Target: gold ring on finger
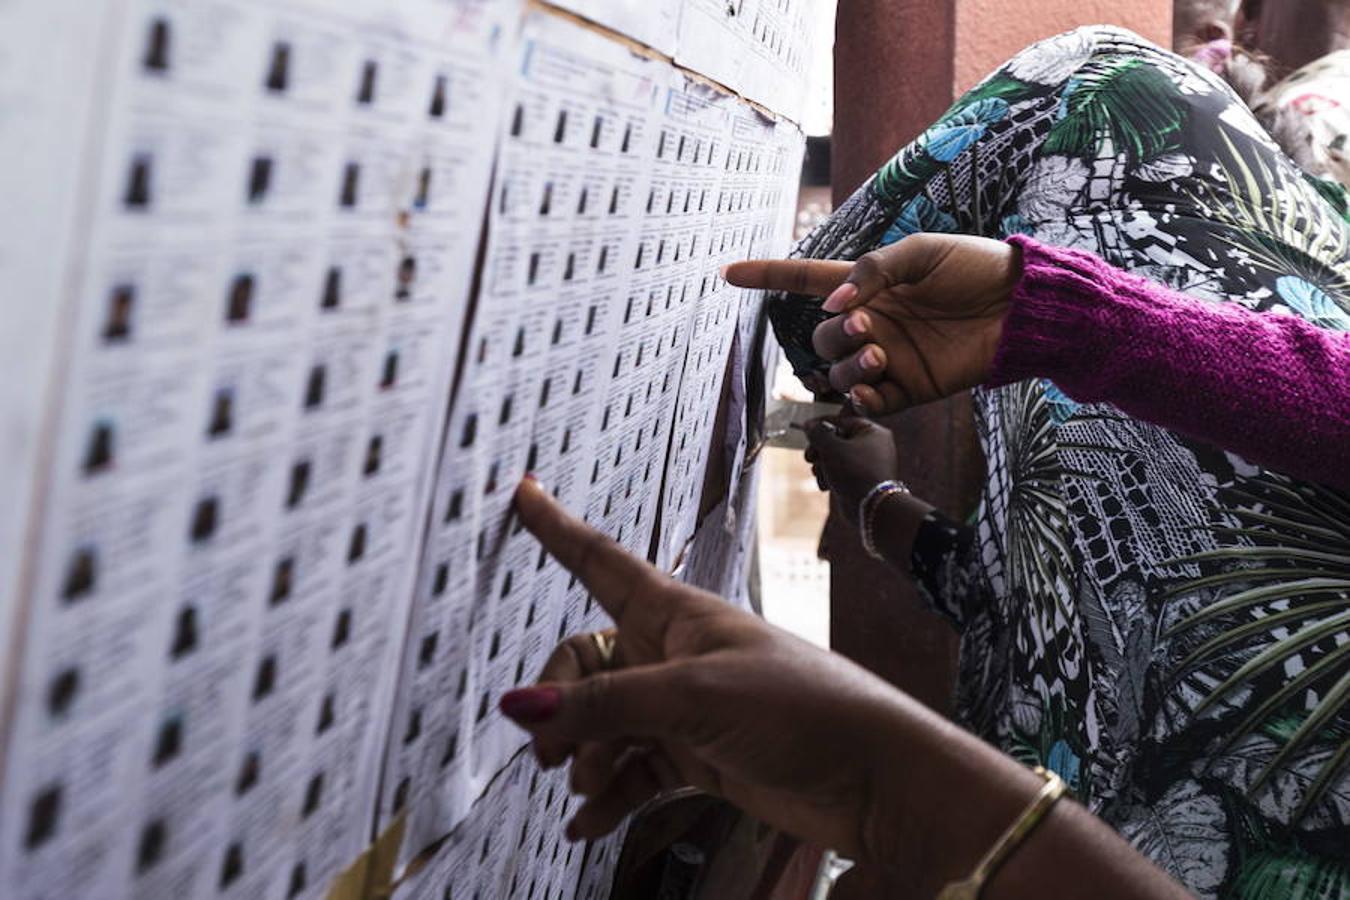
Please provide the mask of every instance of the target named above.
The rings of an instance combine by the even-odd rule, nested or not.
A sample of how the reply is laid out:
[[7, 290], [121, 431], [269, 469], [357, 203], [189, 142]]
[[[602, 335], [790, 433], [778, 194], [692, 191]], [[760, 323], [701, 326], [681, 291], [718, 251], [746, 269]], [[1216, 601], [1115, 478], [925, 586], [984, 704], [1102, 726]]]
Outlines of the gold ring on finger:
[[599, 654], [602, 668], [609, 669], [614, 667], [616, 647], [616, 637], [614, 631], [601, 631], [591, 633], [590, 637], [595, 645]]

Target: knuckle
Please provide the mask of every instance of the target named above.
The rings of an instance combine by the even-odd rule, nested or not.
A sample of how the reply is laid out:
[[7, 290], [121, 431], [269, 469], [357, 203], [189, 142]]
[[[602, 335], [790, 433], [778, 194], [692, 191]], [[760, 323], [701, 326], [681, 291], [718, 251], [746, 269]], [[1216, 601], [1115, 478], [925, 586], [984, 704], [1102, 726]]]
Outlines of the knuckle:
[[857, 383], [854, 375], [856, 364], [845, 362], [831, 367], [830, 374], [831, 385], [837, 390], [846, 391]]
[[715, 692], [707, 667], [686, 660], [671, 665], [668, 674], [670, 688], [673, 696], [694, 704], [701, 704]]
[[587, 724], [605, 721], [612, 687], [612, 674], [606, 671], [602, 671], [586, 680], [577, 696], [577, 714], [580, 721]]
[[550, 739], [536, 735], [531, 744], [532, 751], [542, 767], [546, 769], [550, 769], [560, 765], [565, 761], [569, 753], [569, 748], [567, 744], [554, 739]]
[[538, 680], [542, 682], [554, 680], [565, 671], [569, 666], [577, 661], [577, 655], [574, 643], [575, 638], [569, 638], [556, 647], [546, 661], [540, 672]]
[[600, 780], [594, 762], [587, 754], [578, 754], [571, 767], [569, 774], [569, 786], [572, 793], [584, 796], [590, 796], [598, 792], [597, 782]]
[[671, 733], [695, 744], [702, 744], [716, 738], [715, 715], [709, 713], [725, 700], [722, 682], [713, 666], [692, 659], [673, 665], [668, 673], [670, 692], [669, 728]]
[[[568, 680], [575, 680], [583, 678], [593, 669], [598, 666], [593, 658], [596, 651], [593, 640], [586, 633], [570, 636], [563, 646], [567, 651], [558, 669], [557, 675], [567, 674]], [[560, 680], [555, 676], [554, 680]]]
[[926, 232], [919, 232], [909, 236], [908, 249], [914, 251], [924, 251], [929, 250], [943, 243], [944, 239], [934, 234]]
[[897, 258], [901, 258], [911, 255], [922, 255], [931, 245], [931, 235], [921, 232], [908, 235], [893, 245], [893, 251]]
[[857, 261], [855, 265], [855, 270], [860, 274], [871, 276], [877, 275], [884, 267], [885, 258], [880, 250], [872, 250], [862, 255]]
[[869, 273], [874, 280], [881, 282], [883, 286], [888, 287], [894, 286], [896, 280], [892, 274], [892, 257], [903, 252], [898, 248], [901, 244], [897, 243], [881, 249], [872, 251], [866, 255], [870, 258], [870, 268]]

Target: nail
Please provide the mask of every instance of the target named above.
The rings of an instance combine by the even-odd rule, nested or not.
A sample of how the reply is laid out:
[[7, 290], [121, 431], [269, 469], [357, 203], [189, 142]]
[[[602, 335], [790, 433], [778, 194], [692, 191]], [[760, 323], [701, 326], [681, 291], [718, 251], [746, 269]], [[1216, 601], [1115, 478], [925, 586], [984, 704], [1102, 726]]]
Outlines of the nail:
[[720, 267], [719, 272], [720, 277], [725, 281], [730, 267], [729, 264]]
[[866, 369], [873, 370], [882, 368], [883, 362], [879, 352], [874, 348], [869, 348], [863, 352], [860, 360], [862, 365]]
[[834, 290], [826, 300], [822, 307], [825, 312], [836, 313], [841, 311], [858, 296], [859, 292], [858, 286], [850, 282], [846, 282]]
[[580, 834], [579, 829], [574, 819], [566, 824], [564, 836], [568, 842], [575, 843], [580, 840]]
[[847, 398], [855, 413], [861, 416], [867, 416], [868, 412], [862, 401], [860, 393], [856, 389], [849, 391]]
[[865, 316], [860, 313], [847, 316], [843, 323], [843, 329], [847, 335], [858, 337], [864, 335], [867, 331], [867, 321]]
[[532, 472], [528, 472], [523, 475], [524, 480], [538, 484], [540, 483], [539, 478]]
[[554, 687], [531, 687], [508, 692], [502, 696], [499, 706], [502, 713], [516, 722], [526, 724], [538, 724], [549, 720], [557, 713], [561, 702], [561, 691]]

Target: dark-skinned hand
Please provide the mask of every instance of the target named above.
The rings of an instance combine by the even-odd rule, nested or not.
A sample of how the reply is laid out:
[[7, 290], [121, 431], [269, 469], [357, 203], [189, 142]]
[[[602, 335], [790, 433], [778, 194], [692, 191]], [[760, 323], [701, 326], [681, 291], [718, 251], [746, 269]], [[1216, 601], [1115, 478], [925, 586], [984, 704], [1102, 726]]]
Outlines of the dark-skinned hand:
[[[906, 896], [934, 896], [945, 883], [964, 878], [1043, 787], [1043, 781], [1024, 767], [838, 655], [814, 647], [715, 597], [669, 578], [568, 514], [535, 482], [525, 481], [515, 495], [519, 519], [562, 564], [580, 578], [616, 624], [614, 656], [606, 662], [593, 635], [573, 636], [553, 653], [536, 686], [504, 694], [501, 710], [532, 735], [535, 753], [546, 767], [571, 762], [571, 786], [586, 799], [567, 828], [572, 840], [602, 836], [660, 791], [689, 785], [726, 799], [756, 818], [820, 846], [832, 847], [851, 858], [887, 867], [897, 875]], [[1109, 900], [1172, 900], [1186, 893], [1086, 810], [1062, 800], [982, 891], [991, 900], [1091, 896]]]
[[[844, 658], [819, 649], [709, 594], [673, 580], [571, 516], [534, 482], [526, 480], [516, 492], [519, 519], [564, 566], [579, 576], [616, 624], [615, 668], [606, 668], [592, 635], [570, 637], [549, 659], [536, 686], [508, 693], [500, 702], [503, 712], [532, 734], [535, 753], [544, 766], [557, 766], [571, 758], [571, 787], [587, 798], [567, 830], [572, 839], [593, 838], [611, 831], [628, 814], [661, 791], [690, 785], [727, 799], [748, 812], [787, 831], [861, 859], [877, 855], [875, 830], [883, 827], [875, 802], [895, 795], [879, 785], [895, 771], [895, 754], [905, 737], [886, 725], [903, 718], [899, 707], [917, 704]], [[848, 763], [839, 765], [838, 753], [848, 747]]]
[[1021, 276], [1019, 251], [1004, 242], [983, 238], [941, 234], [917, 234], [862, 256], [855, 262], [804, 259], [747, 261], [728, 266], [726, 277], [734, 285], [827, 297], [823, 309], [839, 314], [819, 325], [812, 339], [819, 356], [832, 362], [829, 379], [832, 389], [849, 395], [856, 410], [874, 415], [901, 410], [948, 397], [985, 382], [990, 374], [1015, 285]]
[[805, 433], [809, 443], [805, 455], [821, 490], [831, 492], [837, 501], [840, 512], [856, 527], [860, 502], [878, 483], [898, 478], [899, 460], [892, 432], [880, 425], [857, 416], [834, 416], [814, 419], [805, 424]]

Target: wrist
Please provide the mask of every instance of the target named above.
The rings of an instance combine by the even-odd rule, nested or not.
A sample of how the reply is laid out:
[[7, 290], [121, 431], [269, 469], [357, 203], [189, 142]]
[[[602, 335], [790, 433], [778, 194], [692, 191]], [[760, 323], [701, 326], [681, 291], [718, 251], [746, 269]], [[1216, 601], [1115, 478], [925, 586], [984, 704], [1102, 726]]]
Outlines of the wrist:
[[876, 560], [886, 560], [877, 543], [877, 525], [882, 511], [885, 506], [912, 494], [906, 483], [896, 480], [888, 480], [877, 483], [863, 498], [858, 505], [857, 522], [863, 547], [866, 552]]
[[860, 525], [859, 514], [861, 505], [865, 498], [881, 484], [896, 479], [895, 474], [885, 474], [856, 479], [852, 479], [837, 486], [831, 485], [832, 495], [845, 519], [856, 527]]
[[877, 509], [872, 532], [874, 544], [888, 563], [905, 573], [911, 573], [914, 542], [926, 518], [935, 508], [911, 493], [890, 498]]
[[889, 746], [883, 748], [876, 769], [875, 790], [860, 834], [867, 861], [912, 878], [915, 895], [931, 896], [950, 881], [966, 876], [1038, 793], [1044, 782], [1030, 770], [898, 691], [881, 734]]
[[1013, 314], [1016, 298], [1025, 281], [1026, 264], [1022, 242], [1011, 240], [1004, 243], [1007, 251], [1007, 260], [1001, 284], [997, 287], [996, 300], [991, 304], [989, 325], [981, 330], [977, 339], [979, 372], [970, 387], [986, 384], [995, 377], [998, 369], [1006, 331]]
[[1100, 325], [1104, 310], [1113, 305], [1110, 299], [1121, 274], [1099, 259], [1082, 252], [1045, 246], [1026, 236], [1015, 236], [1007, 241], [1018, 253], [1019, 276], [1010, 294], [1010, 302], [1000, 324], [999, 333], [985, 384], [995, 387], [1033, 378], [1049, 378], [1056, 381], [1099, 369], [1104, 354], [1109, 356], [1111, 348], [1102, 341]]

